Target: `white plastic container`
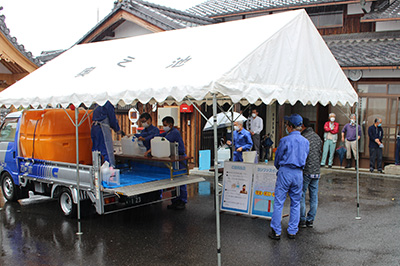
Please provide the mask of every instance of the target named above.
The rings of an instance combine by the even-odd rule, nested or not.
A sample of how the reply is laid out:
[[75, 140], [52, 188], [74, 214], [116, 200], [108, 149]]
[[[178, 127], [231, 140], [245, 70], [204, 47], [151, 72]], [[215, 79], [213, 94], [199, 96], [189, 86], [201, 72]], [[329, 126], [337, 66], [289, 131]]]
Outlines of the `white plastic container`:
[[256, 151], [245, 151], [247, 152], [242, 152], [243, 160], [243, 162], [251, 163], [255, 163], [255, 161], [257, 153]]
[[122, 153], [122, 154], [126, 155], [139, 156], [144, 155], [145, 151], [146, 153], [146, 148], [143, 144], [142, 141], [137, 141], [139, 140], [135, 137], [128, 137], [126, 136], [121, 139]]
[[231, 155], [231, 150], [229, 149], [225, 149], [221, 148], [217, 150], [218, 158], [218, 165], [223, 168], [224, 166], [224, 161], [229, 160]]
[[163, 137], [154, 137], [151, 141], [151, 155], [155, 157], [169, 157], [171, 154], [170, 142], [165, 138]]

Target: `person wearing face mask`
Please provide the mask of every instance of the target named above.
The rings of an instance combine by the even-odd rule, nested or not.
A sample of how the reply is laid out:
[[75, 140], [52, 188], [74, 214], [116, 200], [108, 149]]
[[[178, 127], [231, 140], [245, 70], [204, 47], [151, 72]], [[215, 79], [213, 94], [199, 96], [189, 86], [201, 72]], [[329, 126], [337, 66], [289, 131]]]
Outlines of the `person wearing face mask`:
[[152, 118], [149, 113], [144, 113], [140, 115], [139, 120], [141, 123], [143, 128], [144, 128], [140, 134], [135, 134], [135, 136], [139, 139], [137, 140], [143, 141], [143, 143], [147, 150], [151, 149], [150, 148], [150, 140], [160, 133], [158, 128], [152, 125]]
[[[234, 129], [233, 136], [234, 144], [235, 148], [233, 156], [233, 161], [243, 161], [242, 154], [243, 151], [248, 151], [252, 149], [253, 144], [250, 132], [243, 128], [243, 123], [242, 121], [238, 121], [234, 123]], [[233, 145], [231, 141], [227, 141], [228, 146], [229, 145]]]
[[251, 134], [251, 136], [253, 144], [253, 150], [257, 151], [257, 156], [261, 155], [260, 154], [260, 134], [263, 129], [263, 120], [262, 118], [258, 116], [258, 110], [254, 108], [252, 111], [251, 116], [247, 121], [247, 129]]
[[[157, 135], [166, 138], [170, 142], [178, 142], [178, 152], [180, 156], [186, 156], [185, 147], [180, 133], [178, 129], [174, 127], [174, 120], [172, 116], [167, 116], [162, 119], [164, 133]], [[187, 202], [187, 187], [187, 185], [180, 186], [180, 195], [176, 198], [172, 199], [172, 204], [168, 205], [166, 208], [176, 210], [181, 210], [185, 209], [185, 206]], [[151, 148], [145, 153], [145, 157], [146, 156], [151, 153]]]
[[375, 118], [373, 126], [372, 124], [368, 129], [369, 141], [370, 163], [370, 170], [371, 174], [374, 170], [375, 168], [375, 163], [376, 161], [377, 165], [378, 172], [382, 173], [382, 150], [384, 147], [383, 142], [382, 144], [383, 134], [382, 123], [382, 119], [379, 118]]
[[[300, 204], [302, 196], [303, 178], [303, 172], [309, 152], [309, 141], [299, 133], [302, 129], [303, 119], [299, 114], [293, 114], [289, 117], [285, 115], [284, 120], [286, 121], [285, 128], [289, 135], [282, 138], [276, 151], [275, 155], [274, 166], [278, 169], [275, 190], [275, 197], [273, 211], [270, 226], [271, 230], [268, 236], [272, 239], [276, 240], [280, 239], [282, 228], [281, 230], [282, 209], [288, 193], [291, 201], [290, 206], [290, 215], [287, 232], [289, 239], [294, 239], [297, 233], [300, 219]], [[319, 157], [316, 164], [319, 165]]]
[[[358, 157], [356, 149], [357, 142], [356, 134], [357, 136], [356, 127], [356, 118], [355, 114], [351, 114], [350, 117], [350, 123], [346, 124], [343, 129], [341, 134], [342, 136], [342, 142], [345, 142], [345, 146], [347, 151], [346, 154], [347, 164], [345, 168], [350, 168], [352, 164], [351, 154], [352, 152], [355, 159], [355, 168], [357, 165], [357, 161]], [[358, 124], [358, 141], [361, 137], [361, 128]]]
[[329, 121], [327, 121], [324, 125], [324, 138], [323, 153], [321, 163], [321, 167], [324, 167], [325, 165], [328, 154], [329, 152], [328, 167], [330, 168], [332, 167], [335, 150], [338, 136], [339, 129], [339, 125], [335, 120], [336, 117], [335, 113], [330, 113], [329, 116]]

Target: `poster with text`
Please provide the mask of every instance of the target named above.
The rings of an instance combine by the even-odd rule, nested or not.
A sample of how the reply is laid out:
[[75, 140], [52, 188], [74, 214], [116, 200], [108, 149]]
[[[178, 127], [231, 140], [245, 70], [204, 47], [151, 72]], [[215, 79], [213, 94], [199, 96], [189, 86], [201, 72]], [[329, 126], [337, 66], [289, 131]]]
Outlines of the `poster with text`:
[[230, 211], [245, 214], [249, 214], [249, 210], [251, 194], [253, 172], [254, 164], [251, 164], [239, 162], [230, 162], [226, 161], [224, 165], [224, 172], [223, 187], [221, 205], [221, 210]]
[[251, 211], [250, 214], [253, 216], [271, 218], [272, 216], [274, 201], [274, 195], [277, 169], [273, 166], [263, 165], [254, 165], [253, 194], [252, 197]]

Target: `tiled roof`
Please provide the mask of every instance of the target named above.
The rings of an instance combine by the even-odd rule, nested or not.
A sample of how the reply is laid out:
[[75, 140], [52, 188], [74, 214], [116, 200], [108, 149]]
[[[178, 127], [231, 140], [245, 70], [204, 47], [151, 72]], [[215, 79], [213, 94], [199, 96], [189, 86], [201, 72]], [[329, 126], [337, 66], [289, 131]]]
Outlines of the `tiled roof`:
[[146, 21], [163, 30], [171, 30], [210, 24], [217, 22], [216, 20], [196, 15], [191, 13], [170, 8], [139, 0], [124, 0], [120, 1], [116, 1], [113, 10], [105, 17], [93, 28], [82, 37], [76, 44], [80, 43], [100, 26], [111, 18], [115, 14], [119, 11], [123, 10], [137, 17]]
[[302, 7], [304, 8], [308, 6], [321, 5], [330, 4], [338, 2], [358, 2], [353, 0], [209, 0], [205, 2], [188, 9], [187, 11], [197, 15], [209, 17], [225, 15], [231, 15], [239, 13], [261, 11], [265, 10], [266, 11], [273, 9], [284, 9], [298, 7]]
[[386, 66], [400, 66], [400, 31], [395, 32], [384, 32], [362, 33], [335, 35], [323, 36], [325, 41], [341, 67], [363, 67]]
[[400, 0], [395, 0], [390, 4], [388, 0], [383, 2], [381, 3], [383, 4], [376, 6], [376, 10], [373, 11], [367, 14], [361, 18], [361, 21], [364, 22], [382, 20], [400, 20]]
[[131, 10], [138, 11], [150, 16], [154, 19], [159, 19], [159, 23], [169, 24], [172, 23], [171, 26], [175, 29], [180, 28], [191, 27], [210, 24], [217, 22], [212, 19], [206, 17], [195, 15], [192, 13], [182, 11], [167, 7], [144, 1], [138, 0], [134, 0], [132, 1], [128, 1], [128, 3], [125, 2], [125, 6]]
[[[41, 63], [38, 59], [34, 58], [31, 52], [25, 50], [25, 47], [17, 42], [17, 38], [10, 35], [10, 31], [5, 22], [5, 18], [7, 18], [3, 15], [0, 15], [0, 31], [19, 52], [32, 62], [38, 66], [42, 65], [41, 64]], [[4, 8], [0, 7], [0, 11]]]
[[61, 54], [67, 50], [64, 49], [60, 49], [62, 50], [43, 51], [41, 53], [37, 58], [38, 59], [45, 64], [46, 63], [49, 61], [50, 61]]

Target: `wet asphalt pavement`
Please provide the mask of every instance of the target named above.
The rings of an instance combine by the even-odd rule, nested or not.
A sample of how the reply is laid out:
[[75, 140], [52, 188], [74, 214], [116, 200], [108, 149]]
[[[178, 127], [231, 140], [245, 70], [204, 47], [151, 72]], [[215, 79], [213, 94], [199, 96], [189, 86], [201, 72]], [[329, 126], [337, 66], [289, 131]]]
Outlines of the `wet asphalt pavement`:
[[[215, 216], [212, 194], [198, 195], [198, 185], [190, 185], [189, 190], [189, 203], [184, 211], [166, 210], [166, 202], [103, 216], [91, 215], [84, 218], [81, 223], [83, 235], [77, 237], [77, 221], [62, 217], [57, 201], [35, 197], [15, 203], [6, 202], [0, 196], [0, 238], [1, 248], [0, 265], [170, 265], [216, 265], [217, 261], [216, 251]], [[360, 212], [361, 220], [357, 220], [355, 174], [337, 171], [324, 173], [320, 182], [319, 195], [319, 206], [314, 228], [301, 229], [295, 240], [289, 240], [284, 233], [280, 242], [268, 239], [269, 221], [264, 219], [257, 219], [226, 213], [221, 214], [222, 265], [400, 265], [400, 178], [383, 178], [377, 175], [360, 175]], [[287, 228], [288, 218], [283, 218], [283, 231]], [[205, 177], [211, 184], [211, 190], [213, 177]]]

